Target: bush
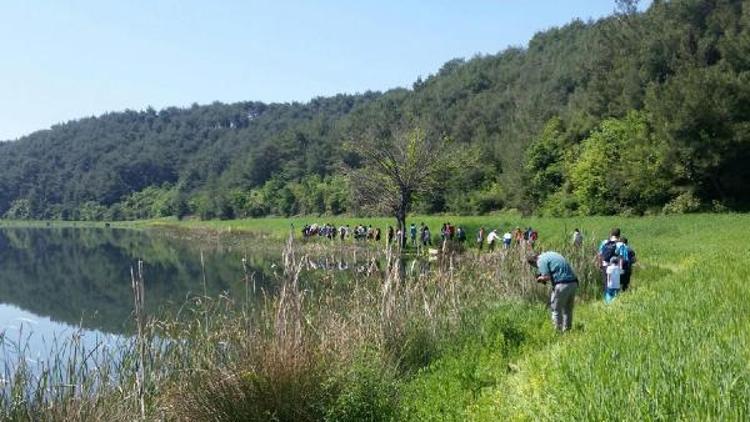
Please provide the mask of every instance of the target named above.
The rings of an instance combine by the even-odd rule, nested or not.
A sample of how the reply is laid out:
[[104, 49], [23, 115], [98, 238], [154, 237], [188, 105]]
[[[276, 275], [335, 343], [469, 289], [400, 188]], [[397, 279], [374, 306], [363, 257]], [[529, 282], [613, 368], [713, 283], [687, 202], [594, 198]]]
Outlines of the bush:
[[701, 204], [699, 199], [690, 190], [677, 196], [663, 207], [663, 212], [666, 214], [685, 214], [699, 211]]
[[562, 190], [560, 190], [549, 196], [542, 205], [541, 212], [542, 215], [554, 217], [569, 217], [577, 214], [579, 206], [578, 201], [576, 197]]

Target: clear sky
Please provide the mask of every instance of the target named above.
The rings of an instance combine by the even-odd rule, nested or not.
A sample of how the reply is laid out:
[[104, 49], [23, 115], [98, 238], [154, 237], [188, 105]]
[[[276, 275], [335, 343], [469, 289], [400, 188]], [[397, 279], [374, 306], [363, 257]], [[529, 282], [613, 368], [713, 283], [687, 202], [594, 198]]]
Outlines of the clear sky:
[[535, 32], [566, 23], [575, 18], [598, 18], [614, 11], [614, 0], [378, 0], [301, 1], [85, 0], [0, 0], [0, 140], [12, 139], [66, 120], [114, 111], [209, 103], [254, 100], [269, 102], [306, 101], [314, 97], [408, 86], [418, 77], [434, 73], [449, 59], [498, 52], [509, 46], [525, 46]]

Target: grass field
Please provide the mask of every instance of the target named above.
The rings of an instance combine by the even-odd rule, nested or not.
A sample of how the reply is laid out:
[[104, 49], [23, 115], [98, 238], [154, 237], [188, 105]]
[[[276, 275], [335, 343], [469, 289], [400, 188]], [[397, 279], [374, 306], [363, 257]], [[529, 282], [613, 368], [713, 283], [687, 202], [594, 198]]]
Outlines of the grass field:
[[[540, 232], [540, 248], [558, 250], [570, 257], [586, 288], [578, 298], [573, 332], [561, 336], [551, 329], [542, 286], [534, 286], [531, 270], [511, 255], [467, 252], [455, 271], [452, 260], [444, 262], [433, 275], [401, 279], [397, 273], [352, 280], [350, 287], [332, 286], [332, 281], [312, 284], [292, 271], [285, 273], [279, 297], [269, 299], [260, 317], [225, 299], [205, 301], [193, 308], [197, 319], [186, 324], [152, 320], [153, 338], [180, 338], [184, 341], [153, 347], [144, 400], [149, 418], [207, 420], [615, 420], [747, 420], [750, 416], [750, 299], [745, 283], [750, 279], [750, 215], [690, 215], [669, 217], [548, 219], [501, 215], [484, 217], [414, 217], [411, 221], [427, 223], [435, 234], [444, 221], [466, 227], [471, 241], [477, 228], [533, 227]], [[124, 418], [137, 409], [134, 340], [114, 383], [80, 371], [76, 394], [22, 394], [34, 380], [21, 380], [2, 397], [3, 416], [15, 419]], [[621, 227], [640, 258], [630, 290], [608, 306], [595, 294], [596, 274], [591, 262], [594, 246], [614, 226]], [[306, 223], [369, 224], [383, 228], [394, 222], [390, 219], [303, 218], [205, 222], [164, 220], [124, 224], [132, 228], [169, 227], [191, 231], [259, 233], [270, 239], [284, 239], [292, 223], [299, 228]], [[577, 226], [587, 239], [586, 250], [576, 251], [568, 245], [569, 234]], [[332, 242], [322, 239], [311, 242], [324, 249]]]
[[[746, 284], [750, 277], [749, 237], [750, 217], [743, 215], [702, 215], [619, 220], [619, 224], [638, 252], [639, 262], [633, 281], [635, 288], [608, 306], [599, 300], [579, 305], [576, 315], [576, 330], [568, 335], [540, 340], [537, 326], [527, 321], [528, 346], [510, 356], [510, 365], [481, 365], [484, 356], [498, 353], [493, 343], [482, 343], [440, 359], [409, 384], [413, 389], [410, 396], [413, 410], [408, 419], [441, 420], [747, 420], [750, 415], [750, 299]], [[464, 362], [480, 363], [474, 371], [482, 373], [485, 383], [461, 383], [461, 379], [468, 379]], [[589, 230], [600, 231], [607, 227], [605, 219], [587, 220], [580, 225]], [[450, 385], [462, 385], [451, 392]], [[534, 315], [540, 322], [545, 316]], [[548, 227], [540, 220], [539, 227]]]

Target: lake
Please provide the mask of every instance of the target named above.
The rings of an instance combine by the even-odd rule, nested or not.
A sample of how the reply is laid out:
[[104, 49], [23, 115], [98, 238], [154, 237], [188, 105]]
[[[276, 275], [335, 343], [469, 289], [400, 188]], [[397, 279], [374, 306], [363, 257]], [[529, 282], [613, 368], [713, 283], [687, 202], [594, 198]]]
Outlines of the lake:
[[246, 267], [248, 275], [252, 275], [257, 289], [269, 287], [274, 260], [278, 262], [278, 248], [269, 248], [266, 254], [246, 255], [242, 247], [229, 247], [221, 243], [202, 240], [184, 240], [165, 233], [104, 228], [0, 228], [0, 332], [5, 360], [16, 355], [20, 344], [25, 348], [25, 356], [44, 358], [54, 343], [75, 334], [91, 345], [104, 340], [121, 338], [133, 331], [133, 300], [130, 271], [142, 259], [144, 263], [146, 313], [153, 315], [172, 314], [192, 297], [205, 295], [214, 296], [224, 293], [237, 298], [246, 298], [248, 293], [242, 259], [247, 255]]

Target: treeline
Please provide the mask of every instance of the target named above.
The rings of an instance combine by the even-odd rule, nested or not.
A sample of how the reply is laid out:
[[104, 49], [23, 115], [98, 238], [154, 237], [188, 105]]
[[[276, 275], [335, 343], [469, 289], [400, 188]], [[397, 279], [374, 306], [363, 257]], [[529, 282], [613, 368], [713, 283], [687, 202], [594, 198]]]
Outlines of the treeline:
[[554, 215], [673, 212], [705, 210], [746, 209], [749, 201], [745, 186], [750, 176], [750, 78], [750, 4], [739, 0], [655, 0], [643, 14], [635, 10], [633, 1], [619, 1], [616, 14], [594, 22], [577, 21], [536, 34], [526, 48], [511, 48], [497, 54], [449, 61], [439, 71], [407, 89], [317, 99], [305, 104], [265, 104], [252, 102], [118, 113], [72, 121], [0, 146], [0, 214], [8, 218], [125, 219], [171, 215], [209, 218], [357, 212], [357, 199], [350, 191], [344, 169], [358, 166], [359, 158], [343, 145], [359, 140], [365, 132], [410, 121], [451, 142], [449, 159], [462, 165], [446, 165], [437, 191], [416, 201], [415, 211], [469, 214], [511, 208]]

